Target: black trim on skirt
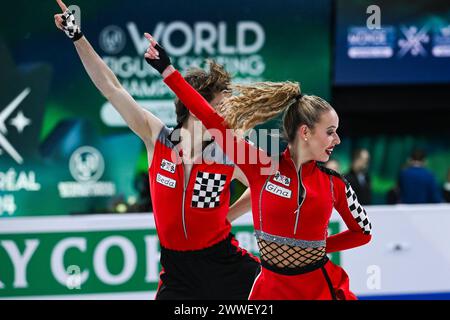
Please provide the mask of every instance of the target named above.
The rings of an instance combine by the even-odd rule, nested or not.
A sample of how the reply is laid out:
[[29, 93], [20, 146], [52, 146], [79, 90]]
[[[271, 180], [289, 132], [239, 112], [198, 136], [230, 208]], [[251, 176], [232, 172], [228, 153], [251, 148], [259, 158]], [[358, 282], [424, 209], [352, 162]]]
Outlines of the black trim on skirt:
[[332, 300], [337, 300], [336, 294], [333, 287], [331, 280], [328, 274], [328, 273], [324, 267], [321, 267], [321, 269], [322, 271], [329, 288], [332, 298]]

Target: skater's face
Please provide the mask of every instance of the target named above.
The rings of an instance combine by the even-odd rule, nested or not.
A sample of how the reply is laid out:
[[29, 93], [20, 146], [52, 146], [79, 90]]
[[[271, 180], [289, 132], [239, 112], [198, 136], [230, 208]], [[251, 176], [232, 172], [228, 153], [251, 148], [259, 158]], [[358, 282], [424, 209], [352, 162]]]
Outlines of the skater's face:
[[[312, 159], [313, 160], [324, 162], [328, 161], [333, 151], [333, 148], [340, 143], [340, 139], [337, 133], [339, 122], [339, 118], [337, 114], [334, 110], [329, 110], [321, 115], [319, 122], [318, 121], [312, 130], [308, 130], [304, 136], [303, 140], [307, 151]], [[305, 142], [304, 138], [308, 139]]]

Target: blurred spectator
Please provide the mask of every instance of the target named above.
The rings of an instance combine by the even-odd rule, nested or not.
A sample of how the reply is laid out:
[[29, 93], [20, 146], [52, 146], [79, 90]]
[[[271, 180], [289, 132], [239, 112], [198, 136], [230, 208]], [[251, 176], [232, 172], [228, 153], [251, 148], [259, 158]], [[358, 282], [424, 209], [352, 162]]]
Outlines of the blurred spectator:
[[138, 197], [136, 205], [139, 212], [152, 212], [152, 204], [151, 200], [150, 191], [149, 177], [148, 172], [143, 171], [136, 175], [134, 182], [135, 188], [138, 192]]
[[400, 199], [402, 203], [412, 204], [419, 203], [437, 203], [442, 201], [440, 191], [435, 177], [429, 170], [424, 167], [426, 156], [424, 151], [420, 149], [415, 149], [412, 153], [407, 167], [401, 171], [399, 179], [400, 195]]
[[444, 183], [442, 193], [443, 191], [443, 197], [445, 202], [450, 202], [450, 168], [449, 168], [447, 176], [447, 181]]
[[387, 192], [386, 197], [386, 204], [392, 205], [400, 202], [400, 191], [397, 183], [394, 187]]
[[330, 160], [325, 163], [325, 167], [333, 170], [339, 173], [340, 171], [340, 166], [338, 161], [333, 159], [334, 160]]
[[352, 187], [358, 197], [359, 202], [363, 205], [367, 205], [371, 204], [371, 181], [367, 171], [369, 166], [370, 158], [369, 153], [367, 149], [356, 149], [353, 153], [352, 158], [352, 162], [350, 171], [345, 175], [346, 178]]
[[152, 206], [150, 194], [150, 189], [148, 173], [146, 172], [140, 172], [135, 176], [134, 183], [135, 190], [137, 191], [137, 196], [130, 196], [126, 198], [123, 194], [118, 195], [111, 199], [108, 208], [105, 212], [112, 213], [145, 213], [152, 212]]

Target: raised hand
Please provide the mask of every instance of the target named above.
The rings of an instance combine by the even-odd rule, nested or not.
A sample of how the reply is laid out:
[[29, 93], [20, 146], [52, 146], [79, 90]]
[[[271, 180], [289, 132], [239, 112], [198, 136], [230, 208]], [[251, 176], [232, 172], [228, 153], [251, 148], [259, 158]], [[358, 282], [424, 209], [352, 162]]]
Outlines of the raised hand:
[[79, 39], [83, 36], [81, 32], [80, 28], [76, 23], [75, 18], [73, 14], [67, 7], [62, 0], [56, 0], [56, 1], [63, 12], [62, 14], [54, 14], [55, 24], [59, 29], [64, 31], [68, 37], [75, 41]]
[[144, 33], [144, 36], [149, 40], [150, 44], [147, 50], [144, 55], [146, 61], [149, 64], [160, 73], [163, 74], [164, 70], [172, 64], [164, 48], [161, 47], [152, 36], [148, 33]]

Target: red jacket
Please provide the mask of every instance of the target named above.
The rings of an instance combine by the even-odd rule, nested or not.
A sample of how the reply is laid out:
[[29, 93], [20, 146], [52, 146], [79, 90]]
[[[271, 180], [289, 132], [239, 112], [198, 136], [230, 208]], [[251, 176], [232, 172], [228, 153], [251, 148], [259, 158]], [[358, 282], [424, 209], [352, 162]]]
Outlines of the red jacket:
[[[346, 180], [336, 172], [322, 167], [313, 161], [303, 164], [298, 173], [292, 160], [288, 149], [278, 157], [270, 157], [262, 150], [255, 147], [243, 139], [238, 138], [226, 125], [224, 120], [184, 79], [179, 72], [175, 72], [165, 79], [166, 84], [171, 88], [184, 104], [209, 130], [211, 134], [229, 157], [245, 174], [249, 182], [251, 190], [253, 218], [256, 236], [271, 241], [304, 247], [314, 247], [327, 246], [327, 252], [332, 252], [360, 246], [370, 241], [371, 237], [371, 224], [364, 209], [358, 202], [356, 195]], [[339, 213], [349, 229], [334, 236], [327, 237], [328, 225], [333, 206]], [[263, 171], [269, 169], [270, 175]]]
[[153, 157], [149, 172], [150, 189], [156, 226], [161, 245], [167, 249], [178, 250], [199, 250], [213, 245], [226, 238], [231, 230], [231, 226], [226, 217], [229, 210], [230, 192], [230, 184], [234, 170], [234, 165], [214, 142], [209, 143], [203, 150], [203, 161], [198, 164], [193, 164], [190, 174], [189, 179], [185, 182], [184, 168], [181, 161], [180, 152], [172, 138], [172, 131], [165, 126], [161, 131], [155, 144]]

